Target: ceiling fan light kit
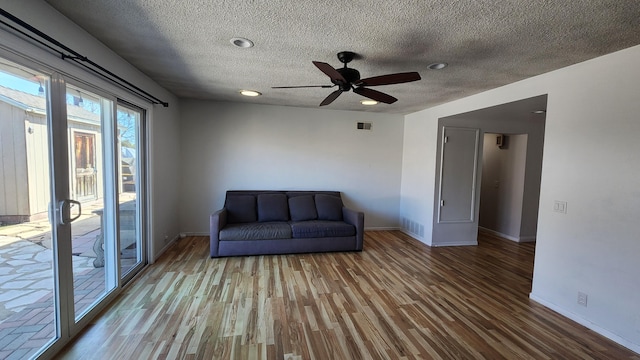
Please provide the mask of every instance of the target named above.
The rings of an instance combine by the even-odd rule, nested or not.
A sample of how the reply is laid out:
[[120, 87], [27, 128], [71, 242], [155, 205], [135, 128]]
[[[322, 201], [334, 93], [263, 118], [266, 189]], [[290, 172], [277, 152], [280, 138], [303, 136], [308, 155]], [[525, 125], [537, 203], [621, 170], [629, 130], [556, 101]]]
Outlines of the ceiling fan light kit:
[[344, 67], [335, 69], [327, 63], [316, 61], [312, 61], [316, 67], [330, 78], [332, 85], [287, 86], [277, 87], [272, 88], [300, 88], [313, 87], [332, 88], [337, 86], [338, 89], [329, 94], [320, 104], [320, 106], [325, 106], [330, 104], [343, 93], [351, 90], [355, 93], [375, 101], [391, 104], [397, 101], [396, 97], [371, 89], [367, 86], [376, 86], [405, 83], [420, 80], [420, 75], [416, 72], [396, 73], [361, 79], [359, 71], [355, 69], [347, 67], [347, 64], [355, 58], [356, 54], [350, 51], [344, 51], [337, 54], [338, 60], [344, 64]]

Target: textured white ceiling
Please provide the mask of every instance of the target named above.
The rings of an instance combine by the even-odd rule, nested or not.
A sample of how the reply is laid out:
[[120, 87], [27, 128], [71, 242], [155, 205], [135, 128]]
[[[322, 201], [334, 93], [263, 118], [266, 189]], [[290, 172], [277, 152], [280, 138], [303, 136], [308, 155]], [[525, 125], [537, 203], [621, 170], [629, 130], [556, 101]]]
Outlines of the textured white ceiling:
[[[333, 89], [271, 89], [272, 86], [330, 84], [328, 78], [311, 63], [316, 60], [340, 67], [335, 53], [345, 50], [353, 51], [361, 56], [348, 65], [359, 70], [363, 78], [397, 72], [418, 71], [423, 78], [420, 82], [374, 87], [398, 98], [396, 104], [365, 107], [358, 102], [364, 98], [352, 92], [344, 94], [327, 108], [394, 113], [409, 113], [510, 83], [625, 48], [640, 44], [640, 0], [483, 0], [438, 1], [427, 0], [126, 0], [46, 0], [50, 4], [149, 76], [179, 97], [309, 107], [316, 107]], [[255, 41], [256, 47], [245, 49], [233, 47], [228, 40], [234, 37], [245, 37]], [[238, 95], [239, 89], [253, 89], [264, 93], [260, 98], [245, 98]], [[439, 71], [427, 70], [427, 65], [434, 62], [448, 62], [450, 67]]]

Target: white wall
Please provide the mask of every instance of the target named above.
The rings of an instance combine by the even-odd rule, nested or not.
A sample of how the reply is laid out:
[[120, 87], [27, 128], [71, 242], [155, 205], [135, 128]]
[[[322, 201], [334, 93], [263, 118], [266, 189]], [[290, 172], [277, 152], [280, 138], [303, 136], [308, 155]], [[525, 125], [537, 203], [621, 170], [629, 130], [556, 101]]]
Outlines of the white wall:
[[[636, 159], [640, 151], [640, 100], [640, 45], [632, 48], [584, 63], [549, 76], [553, 92], [549, 97], [542, 182], [541, 205], [532, 294], [533, 298], [620, 338], [637, 352], [640, 352], [640, 280], [639, 273], [640, 237], [640, 162]], [[567, 215], [552, 212], [554, 199], [568, 201]], [[579, 306], [576, 302], [578, 290], [589, 295], [587, 308]]]
[[[400, 217], [407, 220], [409, 224], [416, 223], [424, 228], [423, 234], [410, 230], [411, 226], [406, 226], [401, 229], [414, 237], [427, 244], [432, 245], [431, 236], [432, 230], [435, 181], [438, 125], [436, 112], [432, 113], [430, 108], [423, 111], [405, 116], [404, 141], [402, 164], [402, 175], [400, 205]], [[423, 121], [431, 116], [435, 116], [433, 121]]]
[[[277, 190], [287, 189], [332, 190], [341, 191], [346, 205], [365, 213], [365, 228], [398, 228], [398, 220], [403, 128], [403, 116], [399, 115], [273, 106], [185, 100], [181, 104], [182, 201], [180, 209], [181, 229], [189, 233], [209, 233], [209, 214], [223, 206], [225, 192], [232, 189]], [[356, 122], [372, 122], [372, 131], [356, 130]]]
[[[404, 147], [401, 214], [413, 213], [431, 219], [433, 206], [436, 147], [438, 118], [461, 113], [546, 93], [548, 98], [538, 227], [532, 298], [640, 353], [640, 279], [638, 268], [640, 223], [637, 219], [640, 212], [640, 164], [636, 158], [640, 151], [640, 102], [638, 98], [640, 91], [640, 45], [628, 49], [406, 116], [405, 141]], [[553, 200], [568, 201], [568, 211], [566, 215], [553, 212]], [[588, 308], [577, 305], [577, 291], [588, 293]]]
[[[178, 221], [175, 210], [178, 206], [179, 195], [177, 191], [180, 175], [177, 170], [179, 161], [179, 104], [178, 99], [117, 55], [82, 29], [42, 1], [36, 0], [0, 0], [0, 7], [111, 71], [170, 104], [168, 108], [157, 105], [153, 106], [140, 99], [133, 98], [137, 104], [151, 109], [150, 130], [150, 179], [152, 190], [150, 195], [152, 204], [152, 237], [155, 254], [163, 250], [166, 244], [164, 237], [165, 233], [170, 239], [177, 236], [179, 232]], [[42, 62], [113, 93], [127, 94], [127, 99], [132, 99], [130, 95], [109, 83], [95, 77], [55, 55], [48, 54], [23, 44], [12, 37], [3, 35], [0, 45], [8, 45], [18, 51], [35, 57]]]

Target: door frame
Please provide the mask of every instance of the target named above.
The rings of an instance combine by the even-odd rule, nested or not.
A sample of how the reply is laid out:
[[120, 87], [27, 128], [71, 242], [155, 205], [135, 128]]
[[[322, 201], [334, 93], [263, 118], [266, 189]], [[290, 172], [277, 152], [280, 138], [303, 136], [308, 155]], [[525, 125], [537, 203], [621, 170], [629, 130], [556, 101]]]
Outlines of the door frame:
[[[57, 301], [56, 313], [58, 321], [59, 340], [43, 353], [44, 357], [50, 351], [54, 352], [59, 351], [58, 342], [61, 347], [78, 333], [115, 298], [120, 287], [119, 278], [117, 271], [118, 267], [113, 264], [106, 271], [106, 283], [111, 289], [107, 289], [97, 305], [83, 313], [81, 318], [76, 321], [74, 298], [74, 280], [72, 256], [72, 224], [64, 221], [61, 203], [66, 199], [72, 199], [71, 185], [72, 181], [71, 157], [69, 135], [66, 96], [67, 84], [80, 85], [54, 71], [51, 75], [51, 85], [48, 93], [51, 154], [52, 208], [52, 230], [55, 270], [54, 291]], [[108, 183], [108, 170], [107, 165], [113, 157], [104, 152], [104, 145], [111, 130], [104, 128], [105, 137], [102, 141], [105, 171], [102, 176]], [[110, 202], [115, 202], [114, 194], [105, 194], [105, 211], [113, 211], [113, 206], [109, 206]], [[117, 263], [118, 260], [114, 245], [112, 249], [108, 249], [110, 257], [109, 263]], [[107, 116], [113, 113], [112, 109], [101, 116]], [[95, 91], [92, 87], [81, 85], [88, 90]], [[113, 109], [116, 99], [110, 99]], [[108, 232], [111, 226], [107, 226], [104, 231]], [[110, 189], [106, 183], [104, 189]]]
[[[148, 192], [143, 189], [148, 189], [147, 182], [147, 158], [148, 150], [147, 121], [148, 111], [143, 108], [122, 99], [118, 98], [115, 105], [115, 113], [117, 118], [117, 108], [120, 106], [140, 113], [140, 118], [136, 133], [137, 147], [137, 158], [135, 163], [136, 177], [136, 197], [137, 199], [136, 208], [138, 216], [136, 225], [141, 239], [140, 247], [137, 251], [141, 257], [141, 262], [128, 270], [126, 274], [119, 273], [120, 281], [125, 284], [132, 280], [150, 261], [148, 241], [149, 228], [148, 213]], [[121, 166], [120, 142], [116, 139], [116, 159], [118, 172], [117, 189], [120, 189], [120, 185], [122, 177], [121, 170]], [[117, 119], [115, 120], [115, 135], [117, 139], [118, 134]]]

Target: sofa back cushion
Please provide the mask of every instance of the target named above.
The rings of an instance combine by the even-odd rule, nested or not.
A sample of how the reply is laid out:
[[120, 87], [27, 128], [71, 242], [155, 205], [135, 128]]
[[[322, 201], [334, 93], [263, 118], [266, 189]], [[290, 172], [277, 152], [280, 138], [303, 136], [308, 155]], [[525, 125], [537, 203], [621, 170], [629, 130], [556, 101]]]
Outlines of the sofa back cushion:
[[260, 194], [257, 196], [258, 216], [258, 221], [262, 222], [281, 221], [289, 221], [289, 211], [287, 197], [285, 194]]
[[316, 208], [319, 220], [343, 221], [342, 207], [343, 207], [341, 198], [329, 195], [321, 194], [316, 194], [315, 197]]
[[298, 196], [292, 197], [288, 199], [290, 215], [292, 221], [301, 221], [316, 220], [318, 216], [314, 199], [312, 195], [304, 195], [302, 196]]
[[252, 195], [236, 195], [232, 196], [228, 196], [226, 200], [225, 206], [227, 210], [228, 222], [231, 223], [245, 223], [257, 221], [256, 208], [256, 197]]

